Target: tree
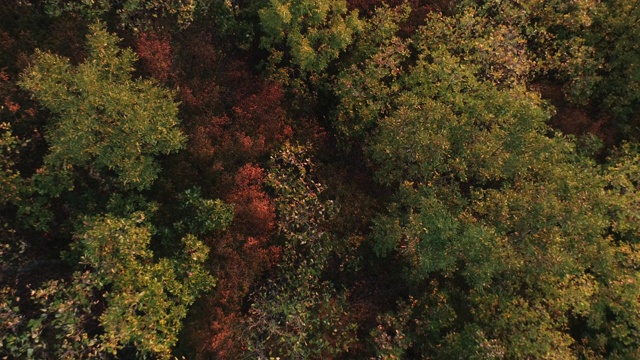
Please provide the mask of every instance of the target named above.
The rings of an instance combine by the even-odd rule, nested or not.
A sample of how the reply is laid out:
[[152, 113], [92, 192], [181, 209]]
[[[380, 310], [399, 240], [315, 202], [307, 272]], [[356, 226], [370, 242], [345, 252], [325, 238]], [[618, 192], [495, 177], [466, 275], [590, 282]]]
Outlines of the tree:
[[209, 3], [207, 1], [185, 0], [128, 0], [124, 2], [115, 2], [111, 0], [102, 0], [86, 2], [80, 2], [57, 0], [45, 0], [45, 11], [51, 16], [55, 17], [67, 12], [71, 12], [76, 13], [90, 21], [97, 21], [111, 12], [116, 12], [120, 20], [121, 25], [135, 28], [148, 26], [159, 18], [170, 19], [173, 24], [180, 28], [186, 27], [193, 22], [195, 13], [199, 6], [204, 6]]
[[130, 49], [120, 50], [117, 46], [118, 39], [106, 31], [102, 25], [91, 25], [91, 33], [88, 37], [89, 56], [84, 63], [74, 67], [67, 60], [55, 55], [38, 51], [33, 62], [20, 83], [23, 88], [32, 92], [37, 98], [55, 117], [48, 126], [46, 137], [50, 151], [45, 157], [43, 166], [34, 180], [39, 183], [39, 192], [55, 197], [72, 188], [82, 172], [100, 183], [103, 188], [121, 190], [148, 188], [157, 176], [159, 169], [153, 156], [174, 152], [184, 147], [185, 137], [178, 129], [177, 104], [172, 99], [171, 93], [148, 80], [131, 79], [135, 55]]
[[280, 64], [284, 60], [286, 65], [289, 61], [294, 68], [303, 74], [312, 73], [320, 73], [351, 44], [353, 36], [359, 31], [360, 27], [357, 11], [348, 11], [345, 0], [319, 1], [305, 1], [295, 0], [291, 1], [271, 0], [268, 5], [259, 11], [261, 27], [264, 33], [261, 39], [261, 47], [270, 51], [270, 62], [275, 65]]
[[[397, 309], [379, 317], [379, 327], [372, 331], [380, 357], [487, 358], [570, 358], [633, 354], [639, 342], [632, 329], [637, 323], [632, 310], [623, 312], [624, 303], [634, 296], [635, 285], [622, 292], [621, 283], [630, 284], [629, 259], [635, 259], [635, 249], [625, 244], [623, 257], [606, 232], [611, 224], [609, 200], [602, 190], [608, 185], [593, 161], [579, 156], [571, 139], [550, 132], [545, 123], [550, 114], [538, 95], [525, 88], [529, 65], [516, 30], [477, 15], [471, 8], [453, 17], [433, 14], [409, 41], [388, 35], [366, 61], [345, 71], [337, 89], [342, 101], [335, 125], [347, 136], [363, 139], [364, 149], [380, 183], [396, 190], [391, 202], [374, 220], [372, 240], [380, 261], [397, 261], [408, 296], [399, 299]], [[592, 322], [598, 330], [577, 336], [583, 321]], [[602, 307], [616, 313], [614, 325], [603, 319]], [[623, 351], [620, 345], [623, 340], [628, 347]]]
[[26, 146], [27, 142], [12, 134], [10, 123], [0, 123], [0, 130], [2, 133], [0, 136], [0, 205], [4, 205], [8, 203], [17, 203], [21, 192], [24, 192], [25, 185], [19, 171], [15, 169], [16, 162], [15, 158], [22, 148]]
[[596, 50], [595, 56], [600, 66], [595, 70], [591, 76], [593, 84], [590, 100], [595, 106], [602, 107], [608, 112], [612, 113], [616, 120], [617, 125], [622, 129], [623, 138], [636, 140], [640, 135], [637, 130], [638, 120], [637, 112], [640, 106], [640, 99], [637, 92], [640, 87], [640, 74], [638, 67], [640, 60], [638, 56], [638, 43], [640, 36], [637, 25], [640, 21], [640, 4], [633, 0], [620, 0], [611, 2], [603, 2], [593, 21], [589, 34], [590, 43]]
[[[177, 205], [159, 204], [147, 199], [142, 191], [150, 188], [160, 169], [156, 157], [177, 151], [184, 145], [184, 136], [178, 128], [177, 107], [170, 92], [149, 81], [131, 78], [135, 56], [131, 50], [120, 50], [117, 46], [118, 39], [99, 25], [94, 25], [88, 38], [89, 56], [82, 64], [73, 67], [67, 60], [49, 53], [37, 52], [33, 64], [26, 72], [20, 84], [34, 94], [51, 115], [44, 133], [49, 146], [41, 168], [27, 181], [33, 200], [17, 202], [18, 210], [26, 214], [49, 213], [51, 221], [38, 223], [43, 236], [54, 236], [69, 249], [60, 255], [69, 265], [63, 276], [52, 277], [32, 291], [27, 301], [30, 311], [22, 314], [13, 299], [16, 289], [2, 289], [2, 315], [10, 320], [2, 329], [3, 355], [24, 358], [104, 358], [121, 355], [127, 349], [133, 349], [141, 357], [169, 358], [189, 307], [200, 293], [213, 287], [214, 280], [204, 267], [209, 250], [197, 237], [212, 235], [228, 226], [233, 217], [232, 208], [222, 202], [202, 198], [198, 189], [184, 191]], [[157, 209], [160, 205], [181, 210], [171, 224], [155, 224]], [[4, 135], [1, 149], [16, 147], [17, 140], [9, 134]], [[8, 187], [21, 179], [5, 164]], [[33, 210], [34, 203], [42, 206]]]
[[272, 160], [272, 168], [266, 181], [277, 194], [276, 202], [279, 232], [282, 237], [281, 261], [273, 277], [253, 292], [251, 298], [252, 302], [247, 322], [245, 339], [251, 358], [266, 359], [277, 357], [296, 359], [320, 359], [348, 352], [356, 339], [355, 326], [348, 317], [346, 294], [322, 278], [328, 266], [330, 256], [335, 255], [336, 241], [327, 229], [327, 221], [335, 211], [332, 201], [321, 201], [322, 185], [313, 180], [313, 163], [305, 155], [304, 148], [287, 144]]

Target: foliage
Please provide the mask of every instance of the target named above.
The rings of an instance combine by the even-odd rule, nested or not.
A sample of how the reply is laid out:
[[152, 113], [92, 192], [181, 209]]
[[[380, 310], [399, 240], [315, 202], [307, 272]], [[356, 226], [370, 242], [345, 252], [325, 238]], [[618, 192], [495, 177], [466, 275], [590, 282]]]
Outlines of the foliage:
[[173, 225], [174, 227], [186, 233], [198, 235], [207, 235], [219, 230], [223, 229], [229, 226], [233, 218], [233, 208], [220, 200], [202, 199], [199, 189], [189, 189], [184, 192], [179, 200], [181, 213], [189, 214], [189, 218], [186, 218]]
[[[640, 358], [639, 258], [638, 37], [639, 2], [635, 0], [467, 0], [391, 1], [347, 0], [192, 1], [178, 0], [77, 1], [47, 0], [0, 3], [0, 357], [25, 359], [142, 358], [237, 358], [620, 359]], [[115, 28], [122, 40], [106, 31]]]
[[261, 47], [271, 51], [270, 62], [276, 66], [285, 60], [285, 65], [289, 60], [293, 66], [304, 74], [323, 71], [334, 60], [351, 44], [353, 36], [360, 30], [360, 24], [357, 12], [348, 10], [344, 0], [319, 1], [306, 1], [294, 0], [290, 1], [270, 0], [269, 4], [259, 12], [263, 34], [261, 38]]
[[265, 359], [276, 357], [297, 359], [324, 358], [347, 352], [355, 340], [354, 325], [348, 322], [345, 295], [326, 280], [322, 280], [323, 271], [327, 269], [329, 257], [334, 251], [334, 240], [326, 229], [327, 221], [335, 211], [330, 201], [322, 201], [319, 197], [324, 188], [313, 180], [313, 163], [305, 155], [303, 147], [287, 145], [272, 161], [273, 167], [266, 181], [277, 193], [276, 203], [279, 231], [283, 238], [281, 261], [276, 276], [254, 292], [247, 327], [248, 347], [253, 358]]
[[530, 58], [532, 70], [530, 76], [553, 76], [562, 82], [567, 82], [567, 90], [572, 100], [578, 102], [585, 102], [594, 84], [597, 69], [601, 64], [597, 58], [590, 34], [594, 19], [601, 14], [602, 8], [598, 0], [563, 1], [526, 1], [518, 2], [484, 1], [462, 1], [459, 7], [476, 11], [482, 17], [501, 27], [507, 28], [526, 42], [520, 49]]
[[[134, 52], [117, 48], [118, 39], [98, 24], [93, 26], [87, 40], [90, 55], [83, 63], [73, 67], [70, 61], [49, 53], [38, 52], [19, 85], [31, 91], [52, 114], [44, 132], [49, 147], [41, 166], [30, 180], [35, 199], [17, 202], [18, 214], [51, 214], [49, 221], [38, 223], [36, 230], [67, 240], [71, 250], [61, 255], [70, 265], [65, 275], [49, 277], [21, 302], [26, 311], [15, 305], [14, 290], [7, 288], [2, 296], [2, 313], [10, 321], [2, 330], [4, 356], [26, 358], [107, 358], [120, 355], [126, 348], [134, 349], [140, 357], [170, 358], [188, 309], [197, 296], [214, 285], [214, 279], [204, 266], [209, 250], [195, 235], [210, 235], [229, 225], [233, 216], [231, 207], [219, 201], [203, 199], [197, 190], [186, 191], [175, 207], [190, 213], [179, 218], [163, 244], [152, 239], [157, 229], [148, 218], [154, 219], [158, 205], [141, 194], [141, 190], [149, 189], [160, 171], [156, 157], [180, 150], [186, 140], [178, 128], [177, 107], [170, 92], [149, 81], [132, 79]], [[16, 149], [20, 142], [8, 132], [4, 134], [2, 151]], [[11, 157], [7, 156], [6, 169], [10, 183], [21, 179], [12, 170]], [[54, 222], [62, 216], [69, 217], [61, 224]], [[8, 243], [3, 230], [2, 248]], [[62, 205], [63, 214], [55, 205]]]
[[27, 142], [20, 139], [12, 134], [10, 123], [1, 123], [0, 128], [1, 133], [0, 136], [0, 206], [10, 202], [18, 202], [20, 193], [24, 191], [24, 183], [19, 172], [15, 168], [15, 156], [20, 153], [20, 149], [26, 146]]
[[206, 1], [188, 0], [129, 0], [122, 2], [117, 2], [110, 0], [84, 1], [45, 0], [45, 10], [47, 14], [54, 17], [66, 12], [76, 13], [90, 21], [96, 21], [110, 12], [115, 11], [120, 19], [120, 24], [124, 26], [133, 27], [144, 27], [149, 25], [156, 18], [170, 18], [178, 27], [183, 28], [189, 25], [193, 22], [196, 10], [199, 6], [203, 6]]
[[165, 82], [169, 77], [172, 64], [172, 51], [169, 38], [152, 32], [143, 32], [136, 38], [135, 49], [136, 53], [143, 65], [142, 68], [151, 76], [161, 82]]
[[609, 184], [608, 195], [613, 199], [615, 199], [616, 207], [611, 210], [615, 210], [613, 230], [621, 237], [626, 240], [631, 242], [640, 235], [637, 231], [637, 225], [638, 213], [635, 205], [638, 197], [638, 189], [640, 177], [640, 169], [638, 166], [639, 156], [637, 145], [626, 143], [620, 148], [619, 148], [609, 160], [606, 178]]
[[88, 37], [89, 56], [85, 62], [73, 67], [68, 60], [49, 53], [37, 52], [33, 63], [20, 83], [22, 87], [32, 92], [44, 106], [57, 118], [49, 123], [46, 136], [50, 151], [45, 157], [44, 164], [35, 180], [41, 193], [56, 196], [74, 188], [74, 180], [78, 171], [85, 171], [107, 188], [124, 189], [147, 189], [156, 177], [159, 169], [152, 157], [173, 152], [183, 147], [185, 139], [178, 129], [177, 104], [172, 101], [171, 93], [146, 80], [131, 80], [135, 55], [131, 50], [120, 50], [117, 46], [118, 39], [109, 33], [100, 25], [93, 25], [92, 32]]
[[398, 27], [395, 23], [407, 17], [407, 8], [381, 8], [371, 20], [367, 34], [356, 49], [359, 62], [346, 69], [340, 76], [336, 92], [340, 99], [336, 127], [348, 136], [358, 135], [372, 128], [379, 116], [384, 115], [389, 111], [395, 97], [401, 96], [404, 89], [419, 91], [420, 85], [433, 81], [437, 84], [438, 77], [418, 79], [407, 75], [411, 68], [412, 46], [421, 57], [415, 67], [427, 66], [424, 61], [435, 59], [433, 66], [451, 67], [443, 70], [452, 73], [459, 70], [450, 58], [464, 66], [459, 77], [437, 90], [444, 96], [454, 96], [466, 86], [464, 79], [471, 75], [476, 79], [470, 81], [490, 81], [500, 87], [516, 88], [524, 85], [531, 66], [523, 50], [524, 40], [512, 29], [480, 16], [473, 10], [467, 10], [455, 18], [434, 14], [427, 17], [427, 24], [417, 31], [413, 39], [402, 39], [396, 34]]
[[[73, 284], [67, 284], [56, 281], [52, 281], [36, 291], [32, 291], [31, 296], [42, 309], [42, 313], [37, 317], [29, 319], [22, 314], [16, 303], [20, 298], [15, 296], [15, 292], [7, 288], [3, 289], [2, 298], [3, 317], [7, 321], [2, 329], [3, 335], [2, 353], [6, 356], [28, 359], [46, 359], [55, 357], [61, 359], [105, 358], [98, 350], [95, 338], [89, 337], [83, 328], [91, 311], [92, 303], [92, 295], [91, 282], [95, 279], [88, 273], [79, 273], [75, 274]], [[56, 297], [52, 302], [47, 299]]]
[[[196, 295], [214, 284], [213, 279], [202, 266], [207, 257], [208, 249], [192, 235], [187, 235], [182, 239], [183, 247], [179, 257], [155, 259], [150, 249], [151, 231], [143, 213], [133, 213], [127, 218], [120, 218], [109, 215], [85, 218], [81, 227], [77, 231], [73, 248], [82, 252], [82, 264], [89, 267], [89, 271], [75, 272], [70, 281], [52, 280], [31, 294], [40, 307], [41, 315], [29, 320], [15, 313], [16, 307], [5, 313], [14, 319], [6, 325], [15, 334], [5, 338], [7, 351], [14, 356], [30, 358], [45, 358], [53, 353], [58, 358], [68, 359], [91, 358], [104, 358], [108, 354], [115, 354], [126, 345], [134, 345], [141, 356], [153, 355], [162, 358], [169, 358], [188, 308], [195, 300]], [[98, 304], [104, 305], [104, 311], [96, 314]]]
[[[339, 110], [336, 116], [336, 128], [345, 135], [352, 136], [362, 135], [373, 127], [378, 116], [386, 111], [385, 107], [389, 99], [399, 90], [401, 85], [396, 81], [402, 70], [401, 64], [408, 59], [409, 53], [408, 44], [397, 37], [385, 37], [381, 39], [382, 44], [376, 44], [372, 53], [364, 64], [363, 68], [353, 65], [341, 74], [336, 93], [340, 100]], [[364, 43], [368, 46], [365, 51], [370, 53], [369, 44]], [[384, 49], [382, 52], [377, 49]]]
[[149, 227], [144, 225], [144, 213], [133, 213], [129, 219], [114, 218], [108, 215], [102, 217], [85, 219], [83, 225], [76, 234], [77, 247], [83, 248], [82, 263], [93, 268], [96, 278], [95, 283], [98, 289], [110, 285], [105, 297], [107, 307], [100, 317], [100, 323], [106, 333], [101, 336], [101, 351], [113, 352], [129, 343], [134, 343], [141, 354], [147, 353], [169, 358], [171, 348], [177, 341], [177, 334], [181, 326], [180, 321], [185, 317], [189, 305], [193, 303], [197, 294], [213, 285], [213, 280], [202, 266], [207, 257], [208, 249], [192, 235], [186, 235], [182, 240], [184, 247], [177, 258], [154, 260], [153, 254], [149, 249], [151, 235]]
[[[373, 239], [379, 259], [391, 258], [401, 262], [403, 277], [411, 294], [410, 302], [401, 302], [398, 310], [380, 318], [380, 329], [373, 332], [380, 356], [409, 357], [427, 353], [436, 358], [466, 357], [544, 358], [551, 357], [572, 358], [589, 354], [607, 354], [595, 337], [571, 337], [578, 318], [601, 317], [601, 306], [618, 308], [620, 300], [611, 298], [610, 291], [630, 299], [616, 284], [631, 276], [606, 234], [609, 225], [608, 200], [603, 194], [605, 183], [593, 163], [578, 156], [572, 141], [558, 134], [549, 139], [545, 122], [549, 115], [539, 97], [522, 86], [528, 72], [520, 41], [491, 43], [490, 39], [504, 33], [504, 26], [480, 26], [468, 36], [473, 23], [490, 24], [469, 10], [451, 19], [434, 14], [409, 42], [396, 38], [381, 45], [360, 68], [354, 66], [341, 78], [341, 112], [336, 119], [346, 135], [364, 136], [366, 154], [376, 170], [378, 181], [396, 189], [394, 200], [374, 221]], [[619, 325], [625, 335], [610, 332], [602, 336], [616, 343], [623, 336], [633, 354], [638, 339], [626, 335], [634, 319]], [[508, 66], [494, 74], [500, 51], [498, 45], [524, 67]], [[612, 268], [620, 269], [615, 281], [601, 278], [613, 274]], [[633, 310], [620, 316], [631, 319]]]
[[636, 89], [638, 82], [636, 45], [638, 34], [632, 24], [637, 24], [640, 14], [636, 1], [623, 0], [612, 2], [603, 2], [595, 0], [575, 1], [531, 1], [517, 2], [489, 1], [485, 2], [463, 1], [460, 7], [477, 9], [479, 13], [497, 23], [515, 30], [527, 43], [523, 49], [531, 59], [532, 67], [531, 77], [552, 79], [565, 94], [565, 101], [587, 107], [594, 117], [615, 117], [614, 123], [624, 131], [623, 138], [637, 137], [634, 127], [637, 120], [634, 114], [637, 107]]
[[640, 9], [636, 1], [621, 0], [610, 2], [603, 2], [601, 9], [595, 18], [591, 31], [591, 42], [596, 49], [597, 60], [602, 64], [596, 73], [592, 100], [610, 111], [615, 115], [624, 131], [634, 137], [639, 136], [635, 128], [638, 122], [637, 113], [640, 102], [637, 89], [640, 85], [640, 73], [637, 65], [640, 60], [637, 46], [640, 36], [637, 25], [640, 20]]

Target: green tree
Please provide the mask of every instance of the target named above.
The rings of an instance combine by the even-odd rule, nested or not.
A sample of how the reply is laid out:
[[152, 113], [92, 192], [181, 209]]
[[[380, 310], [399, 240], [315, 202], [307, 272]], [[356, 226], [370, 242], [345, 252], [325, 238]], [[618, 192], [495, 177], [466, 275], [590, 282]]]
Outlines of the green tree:
[[26, 72], [20, 84], [25, 89], [31, 91], [41, 104], [54, 115], [45, 131], [49, 150], [44, 159], [44, 164], [34, 179], [40, 192], [52, 196], [58, 196], [64, 191], [72, 190], [81, 173], [99, 182], [103, 188], [121, 191], [129, 189], [145, 190], [156, 179], [159, 169], [154, 156], [175, 152], [184, 146], [185, 138], [178, 128], [178, 106], [172, 99], [172, 94], [151, 81], [131, 78], [135, 56], [130, 49], [121, 50], [117, 47], [118, 39], [109, 33], [100, 25], [92, 25], [90, 34], [87, 39], [90, 54], [84, 63], [73, 67], [68, 60], [52, 54], [38, 51], [32, 65]]
[[[31, 312], [22, 313], [15, 300], [16, 289], [3, 288], [0, 298], [0, 312], [7, 323], [2, 326], [2, 354], [9, 357], [36, 359], [49, 358], [77, 359], [117, 357], [125, 347], [134, 349], [140, 357], [170, 358], [188, 308], [200, 293], [213, 287], [215, 282], [204, 266], [209, 250], [196, 236], [210, 236], [229, 225], [233, 216], [231, 207], [219, 201], [203, 199], [197, 190], [186, 191], [176, 205], [163, 205], [183, 210], [184, 214], [174, 217], [175, 224], [153, 224], [159, 204], [147, 199], [141, 191], [150, 189], [160, 170], [156, 157], [182, 149], [186, 138], [178, 128], [177, 107], [170, 92], [149, 81], [132, 78], [134, 55], [131, 50], [119, 50], [118, 39], [99, 25], [93, 25], [88, 39], [89, 55], [85, 62], [73, 67], [69, 61], [49, 53], [37, 52], [32, 65], [25, 73], [20, 85], [32, 92], [51, 115], [45, 130], [48, 152], [44, 155], [43, 164], [28, 181], [23, 181], [13, 169], [9, 156], [3, 164], [2, 183], [4, 192], [25, 182], [32, 198], [26, 201], [9, 197], [8, 201], [16, 203], [19, 214], [30, 215], [30, 224], [70, 249], [62, 254], [70, 269], [37, 287], [27, 301]], [[16, 148], [20, 142], [6, 131], [0, 143], [3, 153]], [[2, 237], [2, 245], [7, 244], [7, 237]]]
[[604, 195], [607, 202], [607, 211], [610, 218], [610, 231], [608, 246], [601, 249], [601, 259], [616, 259], [605, 264], [597, 275], [602, 285], [598, 287], [594, 293], [591, 312], [584, 315], [582, 335], [594, 353], [606, 353], [611, 358], [635, 358], [640, 356], [640, 337], [636, 330], [640, 321], [640, 305], [637, 300], [640, 295], [638, 284], [638, 271], [640, 264], [640, 249], [637, 244], [640, 236], [638, 201], [639, 201], [640, 169], [637, 164], [640, 159], [637, 144], [626, 143], [615, 151], [603, 168], [603, 177], [607, 184]]
[[14, 203], [18, 202], [20, 198], [20, 194], [24, 192], [25, 188], [25, 183], [20, 175], [20, 172], [15, 169], [16, 162], [15, 158], [20, 152], [21, 148], [25, 146], [27, 142], [22, 140], [13, 134], [9, 123], [0, 123], [0, 131], [3, 131], [0, 135], [0, 206], [10, 203]]
[[640, 107], [639, 91], [640, 87], [640, 72], [639, 67], [640, 61], [638, 45], [640, 41], [640, 33], [637, 26], [640, 21], [640, 4], [634, 0], [619, 0], [610, 2], [603, 2], [589, 32], [591, 45], [596, 49], [596, 58], [601, 66], [593, 74], [594, 82], [590, 100], [597, 106], [602, 107], [616, 117], [617, 123], [622, 129], [626, 139], [632, 138], [637, 141], [639, 134], [637, 127], [640, 119], [637, 114]]
[[[11, 297], [6, 294], [3, 299], [3, 311], [8, 320], [5, 326], [3, 340], [4, 351], [14, 356], [32, 359], [54, 357], [64, 359], [104, 358], [108, 354], [116, 355], [123, 347], [134, 345], [138, 354], [143, 357], [151, 355], [161, 358], [170, 358], [172, 347], [176, 344], [182, 321], [199, 293], [214, 286], [214, 280], [203, 267], [209, 250], [194, 236], [188, 233], [182, 240], [182, 246], [177, 257], [156, 259], [150, 248], [152, 228], [141, 211], [124, 218], [109, 215], [86, 217], [74, 236], [73, 250], [81, 253], [80, 264], [89, 270], [76, 271], [70, 280], [52, 280], [32, 292], [32, 298], [40, 310], [40, 316], [30, 319], [21, 314], [13, 304]], [[95, 311], [97, 306], [103, 306], [104, 310], [100, 312]]]
[[636, 0], [602, 1], [593, 0], [565, 1], [558, 0], [509, 2], [499, 1], [465, 1], [460, 4], [461, 9], [475, 9], [482, 17], [490, 18], [492, 22], [513, 28], [527, 42], [523, 49], [531, 60], [531, 79], [546, 81], [564, 93], [564, 98], [554, 100], [586, 107], [593, 122], [607, 120], [609, 128], [619, 127], [618, 137], [626, 139], [637, 137], [638, 86], [639, 82], [637, 46], [639, 34], [635, 25], [640, 21], [640, 8]]
[[203, 8], [209, 5], [210, 1], [194, 0], [127, 0], [122, 2], [110, 0], [84, 1], [45, 0], [44, 4], [46, 13], [51, 16], [59, 16], [66, 12], [78, 14], [90, 21], [95, 21], [105, 17], [111, 12], [115, 12], [119, 18], [120, 25], [133, 28], [149, 26], [153, 21], [157, 21], [158, 18], [169, 19], [180, 28], [186, 27], [192, 23], [198, 9]]
[[[522, 49], [523, 41], [516, 30], [478, 15], [472, 8], [451, 17], [433, 14], [411, 39], [388, 36], [366, 60], [344, 71], [337, 88], [341, 103], [335, 124], [345, 135], [364, 141], [364, 151], [375, 170], [378, 181], [396, 191], [386, 210], [374, 219], [372, 239], [376, 253], [383, 259], [398, 261], [409, 297], [399, 299], [397, 309], [379, 317], [379, 327], [372, 332], [379, 356], [390, 358], [414, 357], [453, 358], [571, 358], [633, 355], [637, 348], [635, 308], [628, 303], [637, 290], [630, 262], [638, 255], [631, 243], [616, 246], [610, 234], [612, 204], [622, 199], [604, 192], [607, 182], [594, 162], [579, 155], [572, 140], [550, 130], [545, 123], [551, 114], [538, 95], [525, 88], [530, 63]], [[593, 325], [593, 329], [577, 336], [585, 321]]]
[[313, 73], [319, 74], [351, 44], [353, 37], [360, 29], [360, 22], [357, 11], [348, 11], [346, 1], [342, 0], [321, 1], [311, 0], [271, 0], [268, 5], [259, 11], [260, 21], [263, 32], [260, 43], [261, 47], [270, 51], [270, 62], [274, 65], [282, 64], [286, 66], [290, 63], [294, 69], [304, 74]]
[[186, 235], [182, 240], [183, 246], [177, 258], [162, 258], [154, 261], [154, 255], [149, 248], [151, 240], [151, 229], [145, 222], [144, 213], [134, 213], [128, 218], [118, 218], [108, 215], [83, 219], [83, 225], [76, 231], [74, 247], [82, 250], [81, 264], [91, 266], [92, 286], [99, 291], [106, 285], [108, 289], [104, 296], [107, 306], [100, 316], [100, 324], [104, 329], [104, 333], [100, 337], [100, 351], [114, 353], [125, 345], [133, 343], [141, 354], [153, 354], [165, 358], [169, 357], [171, 349], [177, 342], [177, 335], [181, 327], [181, 321], [186, 315], [188, 307], [194, 302], [198, 293], [213, 286], [213, 279], [202, 266], [208, 255], [208, 249], [192, 235]]

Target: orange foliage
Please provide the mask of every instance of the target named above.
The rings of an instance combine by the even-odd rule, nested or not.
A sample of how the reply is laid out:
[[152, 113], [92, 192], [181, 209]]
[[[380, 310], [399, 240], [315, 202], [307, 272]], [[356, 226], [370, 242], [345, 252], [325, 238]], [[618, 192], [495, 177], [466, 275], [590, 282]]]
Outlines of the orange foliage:
[[14, 114], [20, 109], [20, 105], [11, 101], [8, 97], [4, 99], [6, 100], [5, 101], [4, 104], [11, 113]]
[[154, 33], [141, 33], [135, 43], [135, 49], [143, 69], [147, 74], [164, 83], [168, 78], [170, 73], [173, 58], [171, 52], [170, 40], [168, 36], [161, 36]]
[[286, 115], [281, 106], [283, 99], [283, 92], [281, 86], [275, 83], [270, 83], [261, 87], [260, 91], [256, 94], [251, 95], [241, 101], [237, 106], [233, 108], [235, 121], [235, 126], [243, 135], [246, 131], [252, 135], [252, 149], [257, 157], [272, 150], [275, 145], [292, 136], [292, 128], [284, 124]]
[[248, 163], [238, 170], [234, 178], [235, 183], [226, 200], [235, 205], [235, 214], [230, 233], [214, 246], [217, 255], [223, 257], [218, 275], [220, 279], [215, 296], [211, 304], [215, 309], [212, 313], [210, 351], [216, 354], [216, 358], [233, 358], [236, 351], [241, 350], [237, 341], [240, 337], [237, 332], [241, 327], [242, 318], [240, 316], [244, 298], [249, 294], [254, 282], [273, 262], [278, 250], [267, 243], [274, 227], [275, 205], [263, 190], [264, 172], [260, 167]]
[[[262, 160], [274, 149], [292, 136], [293, 132], [290, 126], [286, 122], [286, 114], [282, 106], [284, 96], [281, 87], [275, 84], [253, 85], [258, 88], [257, 92], [247, 94], [232, 105], [230, 112], [214, 115], [216, 106], [211, 102], [217, 102], [218, 94], [217, 86], [211, 81], [198, 88], [182, 88], [181, 98], [188, 108], [192, 123], [186, 130], [189, 136], [190, 142], [188, 149], [190, 156], [190, 161], [200, 164], [199, 168], [207, 168], [212, 172], [220, 173], [224, 172], [228, 174], [245, 164]], [[234, 182], [231, 178], [229, 183]]]
[[[175, 39], [180, 48], [173, 50], [159, 45], [162, 39], [140, 36], [138, 50], [141, 59], [151, 59], [153, 53], [149, 49], [161, 48], [167, 56], [174, 55], [173, 61], [161, 61], [162, 64], [174, 64], [156, 72], [171, 71], [169, 78], [177, 84], [184, 128], [189, 138], [187, 149], [179, 163], [190, 168], [186, 171], [198, 180], [184, 179], [185, 184], [195, 180], [205, 193], [234, 204], [234, 220], [225, 235], [209, 239], [211, 271], [218, 280], [214, 293], [206, 299], [198, 310], [199, 330], [190, 335], [191, 342], [199, 347], [205, 342], [206, 348], [200, 348], [198, 356], [204, 358], [235, 359], [240, 355], [242, 348], [240, 331], [244, 322], [244, 303], [256, 282], [278, 259], [279, 249], [268, 242], [274, 232], [275, 206], [263, 188], [264, 172], [259, 164], [267, 160], [270, 153], [293, 135], [284, 106], [284, 93], [280, 85], [264, 81], [249, 72], [250, 66], [242, 59], [221, 59], [210, 34], [196, 30], [191, 35], [183, 33], [184, 39]], [[144, 70], [151, 72], [154, 68], [147, 62]]]
[[248, 164], [239, 169], [235, 177], [235, 187], [229, 195], [226, 200], [235, 205], [235, 228], [250, 236], [257, 237], [263, 237], [269, 235], [274, 226], [275, 212], [275, 207], [271, 200], [262, 189], [262, 184], [264, 180], [263, 170], [255, 165]]

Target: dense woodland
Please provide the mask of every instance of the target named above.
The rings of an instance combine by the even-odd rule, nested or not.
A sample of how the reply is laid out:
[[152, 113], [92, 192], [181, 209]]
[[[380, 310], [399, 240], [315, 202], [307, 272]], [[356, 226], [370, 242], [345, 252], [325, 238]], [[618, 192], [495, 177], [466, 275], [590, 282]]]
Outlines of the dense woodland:
[[640, 0], [221, 0], [16, 0], [0, 2], [0, 359], [640, 359]]

